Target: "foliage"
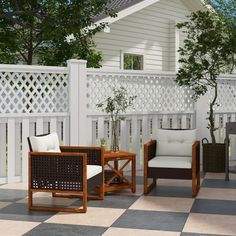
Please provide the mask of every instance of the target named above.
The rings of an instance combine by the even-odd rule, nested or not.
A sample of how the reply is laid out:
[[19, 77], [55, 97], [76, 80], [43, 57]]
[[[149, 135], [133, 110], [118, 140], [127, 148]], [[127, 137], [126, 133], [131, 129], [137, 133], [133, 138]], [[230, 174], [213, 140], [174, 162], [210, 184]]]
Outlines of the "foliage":
[[207, 3], [211, 5], [214, 9], [217, 12], [221, 15], [231, 24], [235, 26], [236, 26], [236, 0], [207, 0]]
[[100, 146], [105, 148], [106, 146], [106, 139], [104, 138], [100, 138]]
[[111, 150], [115, 152], [119, 150], [118, 137], [118, 133], [119, 129], [118, 128], [120, 120], [122, 120], [126, 117], [122, 116], [122, 113], [125, 113], [128, 107], [132, 106], [133, 102], [136, 97], [137, 96], [129, 96], [127, 91], [124, 87], [120, 87], [119, 89], [114, 88], [112, 89], [113, 93], [112, 96], [108, 96], [105, 100], [106, 101], [96, 104], [98, 108], [110, 115], [111, 119], [111, 146]]
[[[223, 18], [223, 20], [227, 23], [232, 36], [231, 38], [232, 42], [231, 44], [233, 47], [234, 54], [236, 54], [236, 0], [206, 0], [206, 3], [210, 4], [213, 8], [218, 14], [219, 16]], [[236, 60], [234, 60], [234, 67], [236, 64]]]
[[20, 61], [27, 64], [32, 64], [35, 57], [40, 64], [53, 65], [64, 65], [67, 59], [75, 58], [87, 60], [90, 67], [99, 67], [101, 60], [101, 54], [97, 52], [92, 37], [107, 25], [104, 23], [98, 25], [94, 24], [93, 18], [101, 13], [105, 13], [111, 16], [116, 16], [114, 11], [106, 8], [106, 4], [111, 0], [72, 0], [68, 1], [62, 0], [52, 0], [48, 1], [42, 0], [0, 0], [0, 63], [15, 63]]
[[112, 96], [108, 96], [105, 100], [106, 101], [96, 104], [97, 107], [111, 116], [111, 120], [114, 121], [123, 120], [124, 118], [121, 114], [126, 112], [127, 108], [131, 106], [132, 106], [133, 102], [136, 97], [137, 96], [129, 96], [127, 91], [122, 85], [121, 87], [117, 89], [115, 88], [112, 89], [113, 93]]
[[184, 41], [184, 46], [179, 49], [180, 57], [180, 67], [178, 71], [176, 81], [178, 85], [190, 87], [193, 91], [193, 97], [196, 101], [201, 96], [205, 94], [209, 89], [213, 89], [214, 93], [214, 98], [210, 101], [208, 117], [207, 118], [209, 122], [207, 128], [209, 128], [212, 141], [212, 143], [215, 143], [215, 139], [214, 132], [216, 129], [214, 121], [213, 113], [217, 98], [217, 78], [220, 74], [230, 71], [234, 64], [234, 47], [232, 38], [233, 36], [232, 32], [229, 28], [229, 24], [216, 14], [208, 11], [204, 12], [199, 11], [191, 14], [189, 17], [189, 21], [184, 22], [176, 25], [178, 28], [183, 30], [186, 34], [186, 38]]

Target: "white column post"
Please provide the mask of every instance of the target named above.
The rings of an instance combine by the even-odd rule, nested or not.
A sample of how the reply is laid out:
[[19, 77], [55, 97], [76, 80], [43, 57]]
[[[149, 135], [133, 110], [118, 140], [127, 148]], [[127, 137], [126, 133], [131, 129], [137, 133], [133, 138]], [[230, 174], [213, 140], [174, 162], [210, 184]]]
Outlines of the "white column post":
[[88, 139], [87, 133], [88, 133], [86, 105], [86, 77], [87, 69], [86, 67], [87, 61], [81, 60], [72, 59], [67, 61], [69, 69], [69, 91], [70, 99], [69, 97], [70, 106], [69, 104], [70, 112], [70, 145], [87, 145]]
[[208, 122], [207, 118], [209, 110], [208, 96], [207, 94], [199, 98], [196, 104], [196, 122], [197, 134], [197, 138], [200, 139], [207, 138], [210, 142], [210, 134], [208, 129], [207, 128]]
[[178, 50], [179, 50], [180, 44], [180, 33], [179, 29], [175, 26], [175, 71], [177, 72], [179, 68], [179, 60], [180, 58]]
[[[207, 130], [208, 120], [205, 118], [207, 118], [208, 108], [209, 107], [208, 102], [208, 98], [207, 94], [201, 97], [200, 97], [196, 104], [196, 123], [197, 135], [197, 139], [201, 141], [203, 138], [207, 138], [210, 142], [210, 136], [208, 128]], [[200, 145], [201, 147], [200, 155], [201, 159], [201, 163], [203, 163], [202, 158], [202, 145]]]

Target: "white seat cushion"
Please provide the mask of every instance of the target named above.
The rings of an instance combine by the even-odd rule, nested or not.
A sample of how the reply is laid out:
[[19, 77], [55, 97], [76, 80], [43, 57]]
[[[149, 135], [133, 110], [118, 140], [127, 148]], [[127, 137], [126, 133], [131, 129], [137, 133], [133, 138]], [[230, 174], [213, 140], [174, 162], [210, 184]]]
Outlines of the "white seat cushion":
[[89, 179], [98, 174], [102, 172], [102, 166], [98, 165], [87, 165], [87, 179]]
[[55, 132], [50, 134], [42, 136], [32, 136], [29, 138], [33, 153], [34, 152], [61, 152], [59, 145], [59, 141], [57, 133], [56, 134]]
[[152, 167], [167, 168], [184, 168], [191, 169], [192, 163], [192, 157], [182, 156], [157, 156], [155, 157], [149, 161], [148, 162], [148, 167]]
[[195, 142], [196, 138], [196, 129], [192, 130], [172, 130], [158, 129], [157, 132], [157, 146], [156, 155], [159, 156], [192, 156], [192, 144]]

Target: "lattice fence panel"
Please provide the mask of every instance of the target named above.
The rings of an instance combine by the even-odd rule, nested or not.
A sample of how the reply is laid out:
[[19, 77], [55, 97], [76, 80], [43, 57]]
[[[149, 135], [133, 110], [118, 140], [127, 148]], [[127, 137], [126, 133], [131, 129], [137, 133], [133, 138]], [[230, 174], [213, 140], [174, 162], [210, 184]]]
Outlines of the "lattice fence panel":
[[151, 112], [156, 111], [167, 112], [194, 111], [194, 103], [192, 99], [191, 91], [177, 85], [174, 80], [176, 76], [158, 75], [126, 74], [105, 73], [101, 73], [91, 72], [87, 74], [87, 87], [88, 91], [87, 98], [87, 106], [90, 112], [97, 111], [96, 104], [103, 101], [107, 96], [112, 94], [112, 88], [116, 87], [117, 89], [121, 86], [125, 87], [130, 95], [136, 95], [135, 103], [133, 108], [132, 108], [127, 112], [132, 112], [133, 110], [141, 112]]
[[[217, 103], [218, 105], [214, 107], [214, 110], [220, 112], [220, 111], [229, 112], [236, 111], [236, 75], [235, 78], [229, 79], [218, 79], [218, 94]], [[212, 99], [214, 95], [214, 91], [212, 90], [210, 90], [208, 96], [209, 94], [209, 100], [213, 100]]]
[[0, 72], [0, 113], [40, 113], [63, 112], [67, 112], [69, 104], [68, 103], [68, 73], [44, 73], [22, 72]]

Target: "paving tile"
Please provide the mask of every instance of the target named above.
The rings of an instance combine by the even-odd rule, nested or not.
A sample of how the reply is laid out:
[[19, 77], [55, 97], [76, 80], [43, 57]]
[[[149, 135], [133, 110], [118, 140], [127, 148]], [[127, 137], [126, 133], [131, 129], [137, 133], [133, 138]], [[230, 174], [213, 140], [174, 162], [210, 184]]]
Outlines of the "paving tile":
[[148, 195], [149, 196], [158, 196], [173, 197], [177, 197], [192, 198], [192, 191], [191, 187], [168, 186], [159, 186], [159, 185], [154, 188], [153, 189]]
[[236, 223], [235, 225], [236, 220], [236, 216], [219, 215], [203, 214], [190, 213], [190, 214], [184, 227], [183, 232], [203, 234], [220, 235], [231, 235], [235, 236], [236, 234]]
[[0, 235], [9, 236], [22, 236], [22, 235], [35, 227], [41, 223], [36, 222], [32, 222], [18, 221], [4, 220], [0, 220], [0, 228], [1, 232]]
[[114, 221], [115, 221], [124, 213], [125, 209], [115, 209], [107, 208], [89, 207], [84, 215], [82, 212], [81, 214], [75, 213], [59, 213], [52, 217], [45, 222], [50, 223], [71, 224], [76, 225], [84, 225], [93, 226], [108, 227], [112, 225]]
[[133, 229], [123, 228], [111, 227], [102, 235], [105, 236], [122, 236], [120, 235], [129, 236], [149, 236], [180, 236], [180, 232], [161, 231], [155, 230], [149, 230]]
[[201, 187], [216, 188], [229, 188], [236, 189], [236, 180], [225, 181], [224, 179], [204, 179], [203, 183], [202, 183]]
[[9, 205], [4, 208], [0, 209], [0, 219], [9, 220], [21, 221], [25, 221], [42, 222], [46, 220], [55, 214], [56, 213], [44, 211], [29, 211], [28, 208], [27, 204], [18, 203], [14, 203], [10, 205]]
[[[205, 179], [220, 179], [225, 180], [225, 173], [217, 173], [207, 172], [205, 175]], [[232, 180], [236, 180], [236, 174], [229, 173], [229, 178]]]
[[28, 193], [26, 190], [22, 190], [8, 189], [0, 189], [0, 201], [3, 202], [3, 201], [10, 202], [18, 201], [19, 200], [26, 197]]
[[11, 202], [0, 202], [0, 209], [4, 208], [9, 205], [13, 203]]
[[231, 215], [235, 215], [236, 217], [236, 201], [215, 200], [203, 199], [196, 199], [192, 207], [191, 212], [194, 213], [203, 213], [212, 214]]
[[225, 235], [219, 234], [221, 235], [217, 234], [218, 235], [214, 234], [215, 235], [209, 234], [195, 233], [194, 233], [181, 233], [181, 236], [228, 236], [230, 235]]
[[111, 226], [113, 227], [128, 228], [141, 229], [156, 230], [171, 231], [175, 231], [179, 232], [182, 231], [184, 225], [189, 214], [185, 213], [174, 213], [166, 212], [152, 211], [132, 210], [128, 210]]
[[113, 194], [111, 195], [106, 195], [104, 199], [105, 200], [94, 200], [88, 201], [88, 206], [90, 207], [94, 207], [111, 208], [117, 208], [126, 209], [130, 207], [139, 197], [134, 195], [133, 197], [132, 195], [126, 196], [117, 194]]
[[86, 226], [78, 225], [60, 224], [42, 223], [24, 235], [25, 236], [73, 236], [79, 236], [77, 235], [86, 236], [99, 236], [103, 234], [107, 228], [103, 227]]
[[189, 213], [191, 209], [194, 199], [186, 198], [165, 197], [163, 197], [143, 196], [142, 196], [128, 209], [145, 210], [157, 211], [176, 212], [185, 212]]
[[12, 183], [8, 184], [0, 185], [0, 189], [7, 189], [22, 190], [27, 190], [28, 188], [28, 184], [26, 183]]
[[[75, 204], [75, 205], [79, 206], [82, 204], [82, 200], [78, 201], [77, 198], [66, 198], [52, 197], [52, 195], [47, 193], [48, 194], [44, 194], [44, 195], [40, 193], [38, 194], [34, 194], [33, 201], [35, 205], [46, 206], [59, 207], [59, 206], [63, 207], [70, 206], [71, 204]], [[28, 203], [28, 198], [25, 198], [18, 201], [16, 202], [19, 203]], [[74, 203], [77, 202], [78, 204]]]
[[196, 198], [199, 199], [209, 199], [226, 200], [236, 200], [236, 189], [232, 189], [216, 188], [208, 188], [202, 187], [199, 192]]

